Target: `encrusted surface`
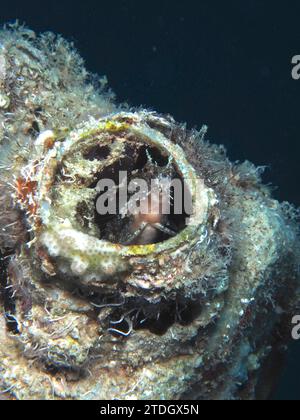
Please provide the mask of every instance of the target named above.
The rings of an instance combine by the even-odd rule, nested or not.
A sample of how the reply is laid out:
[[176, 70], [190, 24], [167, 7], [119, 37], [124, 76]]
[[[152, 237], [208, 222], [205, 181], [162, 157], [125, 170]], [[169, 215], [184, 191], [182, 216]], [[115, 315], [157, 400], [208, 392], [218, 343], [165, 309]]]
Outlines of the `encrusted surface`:
[[[200, 132], [188, 130], [171, 119], [145, 110], [122, 109], [114, 104], [112, 96], [104, 87], [105, 79], [99, 81], [87, 74], [79, 56], [66, 41], [49, 33], [38, 37], [31, 31], [17, 26], [0, 31], [0, 191], [1, 213], [0, 249], [1, 253], [0, 384], [1, 397], [11, 399], [175, 399], [181, 398], [216, 399], [252, 399], [267, 395], [267, 361], [283, 350], [288, 342], [292, 315], [299, 309], [299, 213], [291, 205], [273, 200], [268, 189], [261, 183], [260, 170], [249, 163], [233, 164], [227, 159], [224, 149], [205, 141], [205, 126]], [[147, 184], [151, 178], [178, 178], [188, 186], [194, 210], [188, 222], [181, 218], [161, 219], [165, 229], [158, 234], [151, 226], [134, 236], [140, 219], [120, 217], [108, 220], [99, 218], [95, 210], [98, 194], [97, 183], [105, 177], [115, 178], [119, 171], [128, 171], [131, 180], [140, 175]], [[200, 194], [195, 190], [200, 184]]]

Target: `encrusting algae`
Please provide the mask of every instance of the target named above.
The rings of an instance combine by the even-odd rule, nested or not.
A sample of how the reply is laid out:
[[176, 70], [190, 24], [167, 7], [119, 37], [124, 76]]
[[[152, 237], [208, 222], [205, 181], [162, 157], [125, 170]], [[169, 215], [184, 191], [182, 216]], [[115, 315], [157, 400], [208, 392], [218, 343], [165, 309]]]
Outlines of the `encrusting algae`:
[[[59, 36], [49, 33], [38, 36], [24, 27], [13, 25], [0, 31], [0, 249], [1, 253], [0, 382], [1, 399], [254, 399], [268, 396], [266, 384], [271, 364], [286, 348], [291, 331], [291, 318], [299, 309], [299, 212], [290, 204], [276, 202], [261, 181], [261, 170], [248, 163], [230, 163], [223, 148], [205, 141], [206, 127], [197, 132], [175, 122], [172, 118], [142, 109], [132, 109], [116, 104], [104, 81], [88, 74], [74, 47]], [[152, 179], [178, 181], [185, 187], [192, 211], [175, 212], [174, 195], [168, 195], [169, 215], [162, 214], [161, 209], [141, 215], [119, 211], [108, 217], [97, 211], [99, 202], [109, 202], [111, 196], [101, 196], [101, 182], [108, 179], [116, 184], [116, 192], [121, 190], [121, 172], [135, 185], [141, 178], [147, 187]], [[141, 191], [140, 198], [142, 205], [149, 202], [152, 196]], [[128, 210], [128, 200], [122, 203]]]

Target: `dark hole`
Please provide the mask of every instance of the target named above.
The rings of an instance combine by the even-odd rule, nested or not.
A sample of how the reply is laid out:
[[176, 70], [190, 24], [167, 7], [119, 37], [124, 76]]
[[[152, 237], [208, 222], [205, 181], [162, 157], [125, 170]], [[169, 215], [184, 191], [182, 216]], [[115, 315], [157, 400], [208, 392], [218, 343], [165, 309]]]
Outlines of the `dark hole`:
[[56, 376], [59, 372], [60, 371], [59, 367], [55, 366], [56, 365], [48, 364], [50, 365], [46, 365], [46, 369], [48, 373], [52, 376]]
[[200, 314], [202, 309], [201, 308], [201, 303], [198, 301], [191, 301], [187, 302], [184, 302], [177, 307], [177, 318], [180, 325], [187, 326], [193, 322]]
[[59, 365], [52, 364], [48, 364], [44, 367], [48, 374], [54, 377], [63, 373], [66, 378], [68, 382], [77, 382], [79, 379], [84, 378], [88, 376], [88, 372], [81, 368], [59, 364]]
[[[182, 192], [182, 196], [180, 197], [175, 196], [174, 189], [172, 186], [171, 191], [170, 197], [171, 203], [171, 210], [169, 218], [170, 225], [176, 227], [177, 231], [181, 231], [187, 226], [187, 222], [189, 218], [192, 213], [192, 200], [191, 195], [189, 190], [183, 181], [179, 178], [181, 184]], [[183, 211], [178, 212], [177, 207]]]
[[[148, 160], [147, 153], [147, 147], [145, 146], [141, 146], [139, 149], [135, 163], [134, 168], [134, 169], [138, 169], [140, 170], [146, 165]], [[130, 152], [130, 148], [126, 150], [126, 152]]]
[[28, 134], [32, 136], [35, 136], [39, 134], [40, 133], [40, 129], [37, 121], [34, 121], [31, 126], [29, 130], [28, 129]]
[[37, 107], [34, 111], [35, 116], [39, 117], [42, 113], [43, 111], [42, 107]]
[[99, 146], [94, 147], [83, 155], [84, 158], [91, 161], [96, 160], [103, 160], [107, 159], [110, 154], [110, 150], [109, 146], [103, 146], [97, 145]]
[[175, 313], [165, 311], [161, 313], [159, 311], [156, 318], [157, 319], [151, 319], [151, 318], [144, 320], [146, 318], [143, 318], [143, 314], [139, 316], [136, 329], [144, 329], [148, 330], [153, 334], [161, 336], [165, 334], [172, 325], [174, 324], [175, 320]]
[[11, 333], [17, 334], [19, 333], [19, 329], [17, 320], [14, 315], [16, 311], [13, 288], [9, 287], [10, 286], [8, 276], [8, 272], [7, 272], [10, 259], [12, 252], [8, 250], [5, 252], [0, 252], [0, 278], [1, 294], [4, 304], [5, 316], [7, 328]]
[[168, 156], [163, 156], [161, 152], [158, 148], [150, 147], [149, 148], [148, 146], [147, 151], [153, 162], [155, 162], [159, 167], [167, 166], [169, 160]]
[[158, 305], [143, 304], [143, 311], [138, 311], [133, 324], [136, 330], [145, 329], [156, 335], [162, 336], [168, 331], [171, 326], [177, 323], [183, 326], [189, 326], [201, 313], [202, 309], [201, 298], [192, 301], [184, 298], [175, 301], [163, 301]]
[[[157, 224], [148, 221], [152, 218], [143, 217], [136, 217], [131, 214], [124, 216], [121, 215], [120, 198], [120, 189], [116, 188], [116, 195], [111, 194], [108, 201], [107, 195], [105, 190], [101, 191], [96, 198], [95, 203], [95, 221], [101, 233], [101, 239], [111, 242], [126, 245], [138, 245], [154, 244], [167, 240], [171, 237], [176, 235], [186, 227], [188, 216], [185, 210], [185, 198], [184, 194], [189, 194], [183, 183], [174, 166], [168, 166], [169, 158], [163, 155], [158, 149], [141, 144], [131, 143], [126, 144], [125, 154], [118, 161], [103, 170], [96, 181], [90, 187], [95, 188], [101, 180], [108, 179], [113, 181], [116, 185], [120, 185], [119, 173], [125, 171], [128, 175], [127, 183], [136, 178], [141, 178], [146, 181], [150, 191], [151, 179], [155, 180], [160, 176], [168, 177], [172, 167], [173, 174], [171, 179], [176, 178], [181, 182], [183, 194], [179, 198], [179, 203], [180, 213], [175, 205], [178, 204], [178, 197], [174, 198], [174, 192], [171, 191], [170, 204], [170, 214], [162, 214], [161, 209], [161, 205]], [[116, 214], [111, 214], [108, 210], [106, 214], [100, 214], [97, 210], [97, 204], [102, 198], [102, 204], [106, 207], [110, 199], [112, 204], [111, 208], [116, 210]], [[128, 200], [136, 194], [132, 192], [132, 195], [128, 194]], [[190, 194], [187, 198], [190, 200]]]
[[126, 147], [124, 156], [119, 159], [118, 161], [111, 165], [105, 167], [99, 176], [97, 180], [90, 185], [90, 188], [95, 189], [98, 183], [102, 179], [109, 179], [113, 181], [118, 185], [119, 183], [119, 173], [122, 171], [127, 171], [128, 173], [136, 169], [140, 169], [145, 165], [143, 155], [141, 156], [133, 146], [127, 145]]
[[92, 301], [98, 304], [94, 309], [98, 317], [104, 307], [116, 308], [107, 318], [103, 318], [102, 321], [107, 327], [112, 335], [117, 337], [126, 336], [132, 326], [132, 330], [147, 330], [156, 335], [162, 336], [167, 332], [170, 327], [176, 323], [183, 326], [189, 326], [201, 314], [203, 305], [203, 295], [199, 295], [192, 300], [180, 296], [174, 301], [163, 299], [159, 304], [152, 304], [142, 298], [136, 298], [126, 299], [119, 296], [111, 296], [106, 298], [94, 295]]

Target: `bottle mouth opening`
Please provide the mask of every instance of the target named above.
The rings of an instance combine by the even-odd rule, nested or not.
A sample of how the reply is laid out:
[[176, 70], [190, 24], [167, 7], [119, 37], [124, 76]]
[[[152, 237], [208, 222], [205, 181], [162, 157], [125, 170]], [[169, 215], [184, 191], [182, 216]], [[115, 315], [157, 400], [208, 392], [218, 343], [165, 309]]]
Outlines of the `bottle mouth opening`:
[[40, 207], [39, 212], [40, 221], [37, 232], [40, 236], [42, 246], [51, 257], [61, 261], [70, 261], [73, 272], [79, 275], [87, 272], [100, 273], [122, 272], [141, 257], [149, 259], [155, 255], [175, 252], [179, 249], [199, 240], [206, 228], [207, 216], [211, 200], [210, 191], [197, 177], [194, 169], [187, 160], [181, 147], [156, 128], [152, 129], [148, 123], [134, 114], [121, 114], [96, 122], [94, 126], [70, 134], [67, 139], [56, 141], [54, 148], [44, 156], [41, 172], [37, 177]]

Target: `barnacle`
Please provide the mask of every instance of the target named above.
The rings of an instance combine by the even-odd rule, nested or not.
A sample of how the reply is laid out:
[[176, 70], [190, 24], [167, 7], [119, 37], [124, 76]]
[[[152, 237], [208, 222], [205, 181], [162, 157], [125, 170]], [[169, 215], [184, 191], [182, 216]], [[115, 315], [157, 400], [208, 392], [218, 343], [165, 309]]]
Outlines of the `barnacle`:
[[[0, 135], [1, 174], [0, 178], [1, 224], [0, 239], [1, 261], [2, 315], [0, 319], [0, 384], [3, 397], [22, 399], [105, 399], [112, 398], [173, 399], [182, 397], [203, 398], [255, 398], [264, 395], [263, 380], [268, 374], [267, 366], [288, 340], [290, 319], [297, 309], [299, 300], [299, 246], [298, 211], [288, 204], [281, 204], [272, 199], [269, 189], [262, 184], [259, 170], [249, 163], [234, 164], [229, 161], [223, 148], [205, 141], [206, 127], [197, 132], [175, 122], [171, 117], [140, 109], [129, 109], [116, 105], [104, 82], [92, 80], [85, 70], [82, 61], [71, 45], [50, 33], [38, 37], [26, 28], [14, 26], [1, 30], [0, 37]], [[139, 177], [147, 187], [153, 178], [179, 182], [188, 198], [191, 211], [176, 212], [172, 192], [166, 197], [171, 213], [163, 215], [160, 207], [141, 216], [124, 214], [122, 205], [128, 208], [128, 197], [110, 218], [97, 210], [97, 202], [110, 203], [110, 195], [98, 188], [102, 180], [112, 180], [120, 192], [123, 172], [133, 184]], [[141, 194], [143, 204], [152, 200], [152, 194]]]

